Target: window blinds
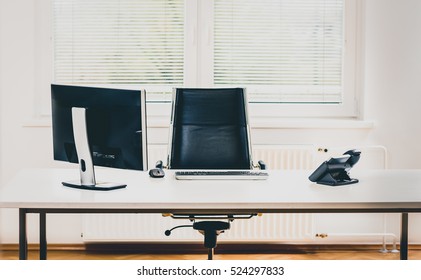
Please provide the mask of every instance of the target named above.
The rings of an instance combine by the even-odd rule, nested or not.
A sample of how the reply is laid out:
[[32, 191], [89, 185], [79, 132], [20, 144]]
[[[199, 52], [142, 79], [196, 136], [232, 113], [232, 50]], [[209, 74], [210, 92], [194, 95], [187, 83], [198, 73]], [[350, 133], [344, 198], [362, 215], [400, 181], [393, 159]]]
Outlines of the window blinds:
[[342, 64], [344, 37], [343, 31], [344, 11], [344, 0], [214, 0], [214, 85], [219, 86], [229, 85], [244, 86], [252, 93], [254, 101], [263, 101], [326, 103], [340, 103], [342, 96]]
[[[186, 52], [186, 35], [185, 17], [198, 17], [193, 13], [186, 15], [185, 5], [191, 5], [193, 0], [54, 0], [53, 36], [54, 40], [54, 79], [55, 83], [101, 85], [119, 84], [146, 87], [149, 94], [154, 93], [170, 92], [173, 86], [182, 86], [186, 77], [185, 62], [200, 61], [195, 55], [206, 55], [205, 61], [214, 61], [202, 75], [212, 75], [213, 86], [239, 86], [247, 88], [251, 101], [306, 103], [341, 103], [343, 99], [344, 31], [345, 0], [205, 0], [213, 3], [209, 24], [213, 27], [213, 52]], [[193, 28], [199, 34], [205, 32], [207, 27], [199, 25]]]
[[103, 85], [103, 84], [146, 85], [170, 87], [183, 84], [184, 42], [184, 0], [55, 0], [53, 5], [54, 13], [53, 33], [54, 39], [54, 79], [56, 83]]

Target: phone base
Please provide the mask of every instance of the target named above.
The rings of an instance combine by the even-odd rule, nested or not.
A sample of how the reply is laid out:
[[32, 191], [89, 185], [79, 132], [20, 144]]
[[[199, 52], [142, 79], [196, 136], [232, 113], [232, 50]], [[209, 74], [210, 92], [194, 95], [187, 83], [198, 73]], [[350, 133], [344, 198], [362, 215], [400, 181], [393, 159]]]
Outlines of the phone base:
[[353, 184], [357, 183], [360, 181], [357, 179], [352, 179], [338, 180], [332, 179], [334, 180], [322, 180], [315, 182], [318, 184], [320, 184], [332, 186], [339, 186]]

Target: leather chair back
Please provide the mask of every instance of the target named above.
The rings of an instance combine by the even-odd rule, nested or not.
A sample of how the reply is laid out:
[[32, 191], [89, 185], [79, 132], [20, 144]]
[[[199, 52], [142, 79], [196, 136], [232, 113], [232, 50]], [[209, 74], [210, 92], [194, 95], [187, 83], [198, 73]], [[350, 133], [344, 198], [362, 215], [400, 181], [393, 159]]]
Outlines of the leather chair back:
[[168, 167], [172, 169], [252, 169], [252, 164], [247, 111], [247, 102], [244, 89], [240, 88], [208, 89], [195, 89], [179, 88], [174, 91], [173, 102], [171, 140]]

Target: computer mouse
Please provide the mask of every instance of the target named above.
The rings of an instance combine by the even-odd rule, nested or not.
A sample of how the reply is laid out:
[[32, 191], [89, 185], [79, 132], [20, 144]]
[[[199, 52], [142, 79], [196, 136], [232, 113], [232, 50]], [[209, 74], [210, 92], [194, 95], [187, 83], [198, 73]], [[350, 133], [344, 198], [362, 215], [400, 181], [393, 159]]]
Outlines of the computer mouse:
[[155, 169], [151, 169], [149, 172], [150, 177], [155, 178], [163, 178], [165, 175], [164, 171], [162, 170], [164, 169], [157, 168], [153, 168]]

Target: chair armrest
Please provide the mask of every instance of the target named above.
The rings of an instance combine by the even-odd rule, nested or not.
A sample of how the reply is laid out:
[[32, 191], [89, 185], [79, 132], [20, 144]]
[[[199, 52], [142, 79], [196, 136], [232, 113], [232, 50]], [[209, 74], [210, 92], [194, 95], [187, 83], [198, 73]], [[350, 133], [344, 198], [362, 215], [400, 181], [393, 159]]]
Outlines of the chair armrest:
[[162, 169], [163, 168], [163, 164], [162, 160], [158, 160], [155, 165], [156, 168]]
[[262, 170], [266, 170], [266, 165], [263, 160], [259, 160], [258, 163], [258, 167]]

